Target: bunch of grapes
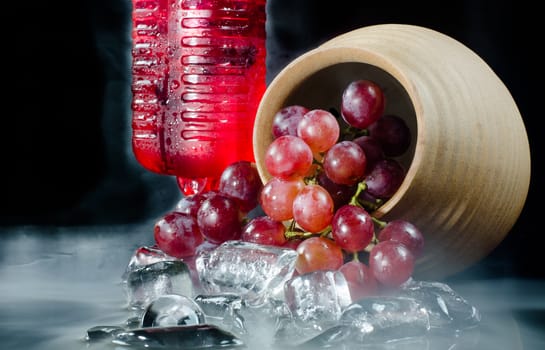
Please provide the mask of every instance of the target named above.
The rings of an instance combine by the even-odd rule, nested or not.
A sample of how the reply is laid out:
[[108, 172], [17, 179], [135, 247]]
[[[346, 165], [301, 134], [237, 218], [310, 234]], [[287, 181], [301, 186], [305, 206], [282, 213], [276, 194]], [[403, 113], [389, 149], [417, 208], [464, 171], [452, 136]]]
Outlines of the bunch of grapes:
[[[158, 247], [170, 255], [181, 258], [192, 257], [206, 242], [215, 245], [235, 239], [262, 244], [286, 247], [297, 250], [296, 273], [303, 274], [318, 270], [338, 270], [344, 274], [354, 299], [376, 294], [380, 288], [395, 288], [409, 279], [413, 272], [415, 261], [423, 251], [424, 237], [417, 227], [406, 220], [382, 221], [372, 216], [373, 212], [397, 191], [405, 175], [405, 170], [396, 158], [407, 151], [411, 140], [410, 131], [403, 119], [395, 115], [385, 115], [385, 96], [378, 84], [368, 80], [357, 80], [349, 84], [343, 92], [340, 109], [309, 109], [304, 106], [292, 105], [282, 108], [275, 116], [272, 127], [273, 141], [267, 149], [264, 159], [265, 166], [272, 178], [263, 185], [254, 163], [244, 161], [235, 163], [226, 168], [220, 179], [217, 189], [183, 198], [173, 211], [163, 216], [155, 225], [154, 237]], [[259, 215], [251, 217], [248, 213], [259, 207], [261, 211]]]
[[260, 196], [260, 204], [268, 217], [277, 221], [288, 222], [285, 237], [296, 242], [299, 255], [296, 267], [297, 273], [305, 273], [320, 269], [339, 270], [347, 277], [353, 293], [359, 296], [375, 293], [379, 286], [397, 287], [412, 275], [415, 261], [422, 252], [424, 240], [421, 232], [410, 221], [398, 220], [387, 223], [375, 218], [370, 214], [397, 191], [405, 176], [405, 170], [396, 158], [407, 152], [411, 141], [410, 131], [404, 120], [396, 115], [384, 114], [386, 102], [384, 92], [377, 83], [367, 80], [358, 80], [350, 83], [343, 92], [340, 109], [312, 109], [299, 105], [287, 106], [278, 111], [273, 120], [272, 131], [274, 140], [267, 149], [264, 160], [266, 169], [272, 177], [264, 186]]

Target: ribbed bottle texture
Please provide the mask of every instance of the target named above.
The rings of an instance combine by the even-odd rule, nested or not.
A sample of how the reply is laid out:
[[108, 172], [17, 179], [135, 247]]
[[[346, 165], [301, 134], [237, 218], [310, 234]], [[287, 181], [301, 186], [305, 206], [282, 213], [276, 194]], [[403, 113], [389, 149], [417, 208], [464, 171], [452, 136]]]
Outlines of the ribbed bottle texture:
[[192, 179], [218, 177], [227, 165], [237, 160], [253, 160], [252, 135], [256, 109], [265, 90], [266, 57], [265, 38], [266, 5], [264, 0], [247, 1], [215, 0], [133, 0], [132, 101], [132, 144], [135, 157], [147, 169], [157, 173]]

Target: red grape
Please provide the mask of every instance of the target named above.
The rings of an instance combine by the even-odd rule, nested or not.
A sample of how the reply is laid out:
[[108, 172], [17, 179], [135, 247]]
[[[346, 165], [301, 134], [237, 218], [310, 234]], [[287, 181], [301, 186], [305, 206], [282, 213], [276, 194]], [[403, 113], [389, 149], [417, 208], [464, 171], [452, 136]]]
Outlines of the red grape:
[[343, 249], [348, 252], [353, 253], [364, 250], [368, 246], [372, 239], [374, 234], [374, 224], [371, 215], [364, 209], [354, 205], [346, 204], [337, 210], [334, 215], [332, 222], [332, 236], [336, 243]]
[[319, 185], [315, 184], [311, 184], [305, 186], [297, 195], [293, 202], [293, 218], [300, 227], [308, 232], [317, 233], [325, 229], [331, 222], [333, 216], [334, 206], [333, 200], [327, 191]]
[[246, 224], [243, 229], [241, 239], [243, 241], [266, 245], [281, 246], [285, 245], [287, 241], [284, 234], [285, 234], [286, 229], [282, 222], [276, 221], [267, 216], [262, 216], [258, 217], [255, 217]]
[[369, 134], [380, 143], [385, 155], [389, 157], [394, 157], [399, 156], [406, 152], [410, 145], [411, 139], [411, 135], [410, 130], [404, 120], [400, 117], [396, 115], [384, 115], [368, 127]]
[[295, 268], [299, 274], [303, 274], [319, 270], [337, 270], [343, 265], [343, 254], [342, 250], [335, 242], [328, 238], [320, 236], [315, 236], [304, 240], [298, 245], [297, 249], [298, 255]]
[[317, 178], [318, 184], [325, 188], [333, 199], [335, 209], [339, 208], [343, 205], [349, 202], [351, 198], [354, 194], [357, 188], [357, 185], [348, 185], [338, 184], [329, 179], [324, 172], [318, 172]]
[[287, 179], [305, 176], [310, 169], [313, 161], [313, 156], [312, 151], [308, 145], [300, 138], [296, 136], [286, 135], [275, 139], [269, 146], [266, 151], [264, 162], [267, 170], [272, 176]]
[[401, 243], [389, 240], [380, 242], [372, 248], [369, 257], [369, 266], [376, 279], [382, 284], [388, 287], [397, 287], [408, 280], [412, 275], [414, 268], [414, 257], [408, 248]]
[[242, 212], [248, 212], [255, 208], [258, 204], [258, 195], [262, 187], [262, 183], [255, 164], [251, 162], [242, 160], [231, 164], [224, 169], [219, 180], [218, 191], [236, 200]]
[[415, 258], [419, 257], [422, 253], [424, 246], [424, 237], [420, 230], [413, 224], [405, 220], [398, 219], [388, 222], [386, 225], [379, 233], [377, 237], [379, 241], [385, 241], [390, 240], [402, 243], [410, 250]]
[[347, 185], [352, 185], [363, 179], [366, 167], [366, 157], [361, 147], [353, 141], [342, 141], [337, 143], [326, 152], [323, 161], [323, 168], [326, 175], [335, 183]]
[[304, 114], [309, 111], [306, 107], [298, 105], [292, 105], [281, 108], [275, 115], [272, 124], [272, 129], [273, 137], [277, 138], [281, 136], [288, 135], [297, 136], [297, 127]]
[[178, 258], [183, 258], [193, 256], [197, 248], [204, 240], [197, 223], [197, 219], [192, 215], [176, 212], [169, 212], [159, 219], [154, 226], [154, 238], [157, 245], [162, 251], [171, 256]]
[[374, 166], [364, 179], [367, 187], [367, 191], [374, 197], [384, 199], [390, 198], [399, 188], [405, 176], [405, 171], [399, 162], [390, 158], [386, 158], [378, 162]]
[[201, 205], [197, 214], [197, 220], [199, 228], [201, 232], [207, 240], [213, 243], [222, 243], [228, 240], [240, 239], [242, 225], [241, 220], [241, 213], [236, 201], [229, 197], [222, 194], [217, 194], [205, 200]]
[[384, 159], [385, 157], [383, 150], [380, 143], [377, 140], [370, 136], [365, 135], [355, 138], [353, 141], [361, 147], [365, 154], [366, 160], [366, 170], [370, 169], [380, 160]]
[[368, 296], [375, 295], [378, 289], [378, 283], [368, 267], [368, 266], [363, 263], [356, 260], [352, 260], [340, 266], [339, 270], [344, 276], [347, 281], [352, 299], [354, 302]]
[[191, 215], [196, 217], [199, 208], [202, 203], [207, 197], [206, 192], [204, 193], [197, 194], [185, 196], [180, 199], [176, 205], [174, 211]]
[[278, 221], [283, 221], [293, 219], [293, 202], [298, 193], [304, 188], [305, 184], [301, 178], [289, 180], [285, 180], [278, 178], [271, 178], [263, 187], [260, 194], [259, 202], [263, 211], [272, 219]]
[[385, 97], [381, 87], [374, 82], [367, 80], [358, 80], [350, 83], [343, 92], [341, 106], [341, 114], [344, 120], [350, 125], [354, 127], [364, 129], [374, 122], [383, 115], [385, 107]]

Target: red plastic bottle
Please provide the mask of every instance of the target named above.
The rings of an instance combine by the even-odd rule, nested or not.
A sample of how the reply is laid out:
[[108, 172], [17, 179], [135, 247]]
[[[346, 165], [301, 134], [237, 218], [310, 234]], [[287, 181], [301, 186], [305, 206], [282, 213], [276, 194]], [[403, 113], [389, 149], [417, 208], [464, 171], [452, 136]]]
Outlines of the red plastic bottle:
[[238, 160], [254, 161], [252, 142], [252, 137], [255, 114], [261, 98], [265, 90], [266, 66], [265, 62], [266, 52], [265, 42], [266, 0], [132, 0], [132, 37], [133, 41], [132, 60], [132, 145], [134, 154], [139, 163], [147, 169], [156, 173], [176, 176], [183, 193], [187, 195], [207, 189], [214, 188], [221, 173], [226, 166]]

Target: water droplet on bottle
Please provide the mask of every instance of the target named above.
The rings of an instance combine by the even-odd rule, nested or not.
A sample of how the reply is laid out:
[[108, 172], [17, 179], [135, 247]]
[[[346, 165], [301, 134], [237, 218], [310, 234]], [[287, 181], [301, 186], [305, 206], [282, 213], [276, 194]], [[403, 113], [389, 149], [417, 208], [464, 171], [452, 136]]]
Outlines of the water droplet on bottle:
[[170, 88], [170, 91], [173, 92], [180, 87], [180, 82], [176, 80], [172, 80]]

